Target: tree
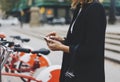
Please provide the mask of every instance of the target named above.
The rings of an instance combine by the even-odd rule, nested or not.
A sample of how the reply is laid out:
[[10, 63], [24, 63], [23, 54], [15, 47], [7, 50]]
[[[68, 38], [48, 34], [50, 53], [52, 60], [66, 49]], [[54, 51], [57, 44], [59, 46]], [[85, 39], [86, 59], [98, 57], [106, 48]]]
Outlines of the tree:
[[12, 10], [15, 6], [20, 0], [0, 0], [0, 3], [2, 11], [7, 13]]

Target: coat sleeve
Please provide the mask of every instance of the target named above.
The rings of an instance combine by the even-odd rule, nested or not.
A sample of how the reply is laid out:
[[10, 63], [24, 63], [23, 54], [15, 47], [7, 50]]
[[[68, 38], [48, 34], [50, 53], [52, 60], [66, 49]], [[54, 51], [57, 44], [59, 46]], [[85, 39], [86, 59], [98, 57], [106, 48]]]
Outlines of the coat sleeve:
[[84, 42], [85, 40], [84, 44], [79, 44], [79, 43], [75, 45], [71, 45], [70, 48], [70, 53], [72, 54], [76, 54], [76, 53], [81, 56], [81, 55], [84, 56], [88, 55], [92, 56], [90, 55], [95, 55], [97, 53], [101, 53], [104, 49], [104, 40], [105, 36], [106, 22], [106, 18], [104, 9], [102, 5], [100, 4], [95, 4], [90, 7], [89, 8], [86, 12], [86, 16], [85, 18], [86, 22], [83, 28], [85, 29], [85, 33], [84, 33], [85, 35]]

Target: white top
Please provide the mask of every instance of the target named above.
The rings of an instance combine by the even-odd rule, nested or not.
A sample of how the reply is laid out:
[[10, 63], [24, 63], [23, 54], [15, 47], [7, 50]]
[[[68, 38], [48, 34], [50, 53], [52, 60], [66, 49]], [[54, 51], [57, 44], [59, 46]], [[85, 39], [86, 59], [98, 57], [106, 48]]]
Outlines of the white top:
[[76, 20], [78, 17], [82, 9], [83, 8], [80, 8], [78, 13], [77, 16], [72, 24], [70, 31], [71, 29], [71, 33], [72, 33], [74, 24], [75, 24]]

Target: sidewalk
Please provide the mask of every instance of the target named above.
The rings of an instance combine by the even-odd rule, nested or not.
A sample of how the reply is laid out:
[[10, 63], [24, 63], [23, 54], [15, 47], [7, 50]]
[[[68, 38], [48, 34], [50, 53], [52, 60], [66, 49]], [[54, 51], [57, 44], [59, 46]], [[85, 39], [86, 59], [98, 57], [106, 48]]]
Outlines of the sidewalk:
[[[20, 28], [15, 28], [14, 30], [24, 34], [38, 38], [44, 39], [43, 38], [44, 36], [50, 32], [55, 31], [62, 36], [65, 37], [67, 33], [67, 31], [69, 27], [69, 25], [48, 25], [46, 24], [42, 26], [36, 27], [31, 27], [27, 24], [25, 24], [22, 29]], [[118, 53], [114, 52], [116, 50], [114, 49], [110, 49], [117, 46], [117, 50], [120, 52], [120, 44], [118, 45], [112, 45], [114, 44], [112, 43], [116, 44], [115, 43], [115, 41], [116, 40], [112, 40], [110, 39], [110, 41], [113, 41], [114, 41], [114, 42], [110, 43], [108, 43], [110, 44], [106, 43], [106, 47], [107, 47], [105, 51], [105, 58], [115, 62], [118, 63], [120, 63], [120, 53]], [[116, 42], [120, 42], [120, 35], [119, 37], [120, 31], [120, 23], [115, 23], [117, 24], [113, 25], [108, 24], [106, 30], [106, 34], [109, 33], [118, 34], [116, 35], [110, 35], [108, 36], [113, 36], [112, 38], [116, 37], [117, 36], [119, 40]], [[106, 39], [107, 40], [109, 41], [108, 39], [109, 39], [107, 36]]]
[[120, 21], [119, 21], [114, 25], [107, 24], [109, 25], [107, 25], [106, 34], [106, 44], [105, 44], [108, 49], [105, 51], [105, 58], [109, 60], [113, 61], [120, 64]]
[[120, 21], [118, 24], [118, 22], [114, 25], [107, 24], [106, 32], [113, 32], [120, 33]]
[[[25, 24], [24, 23], [23, 28], [19, 28], [19, 29], [26, 30], [34, 30], [35, 31], [46, 30], [55, 31], [53, 30], [58, 31], [60, 30], [61, 31], [66, 31], [66, 33], [69, 27], [69, 25], [47, 25], [49, 24], [42, 25], [38, 27], [30, 27], [29, 24]], [[117, 23], [113, 25], [107, 24], [106, 32], [113, 32], [120, 33], [120, 22], [118, 23], [117, 21]]]

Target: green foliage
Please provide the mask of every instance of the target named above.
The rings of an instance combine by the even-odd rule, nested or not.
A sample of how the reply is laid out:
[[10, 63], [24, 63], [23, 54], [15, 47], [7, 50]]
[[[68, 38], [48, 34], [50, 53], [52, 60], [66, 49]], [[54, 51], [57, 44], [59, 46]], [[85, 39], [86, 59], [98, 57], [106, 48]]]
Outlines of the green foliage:
[[[102, 4], [104, 5], [102, 6], [109, 7], [110, 7], [110, 1], [112, 0], [103, 0]], [[120, 0], [115, 0], [115, 5], [116, 7], [120, 7]]]
[[63, 5], [69, 5], [71, 2], [71, 0], [35, 0], [35, 1], [34, 5], [37, 6], [42, 6], [40, 5], [44, 6], [55, 5], [61, 6], [60, 5], [62, 6]]
[[[11, 12], [11, 11], [19, 11], [26, 8], [29, 6], [30, 7], [30, 6], [34, 6], [35, 5], [35, 6], [43, 5], [46, 4], [46, 5], [49, 5], [52, 4], [53, 5], [59, 4], [59, 5], [61, 4], [62, 5], [63, 4], [63, 5], [65, 4], [67, 5], [70, 4], [71, 0], [63, 0], [63, 2], [62, 3], [60, 2], [61, 0], [0, 0], [0, 5], [2, 10], [6, 12]], [[28, 4], [29, 1], [34, 1], [34, 4], [33, 3], [29, 5]], [[60, 4], [59, 3], [60, 3]]]
[[35, 0], [35, 2], [57, 2], [61, 1], [66, 2], [71, 2], [71, 0]]
[[0, 0], [0, 3], [2, 11], [8, 12], [11, 11], [14, 7], [20, 0]]

